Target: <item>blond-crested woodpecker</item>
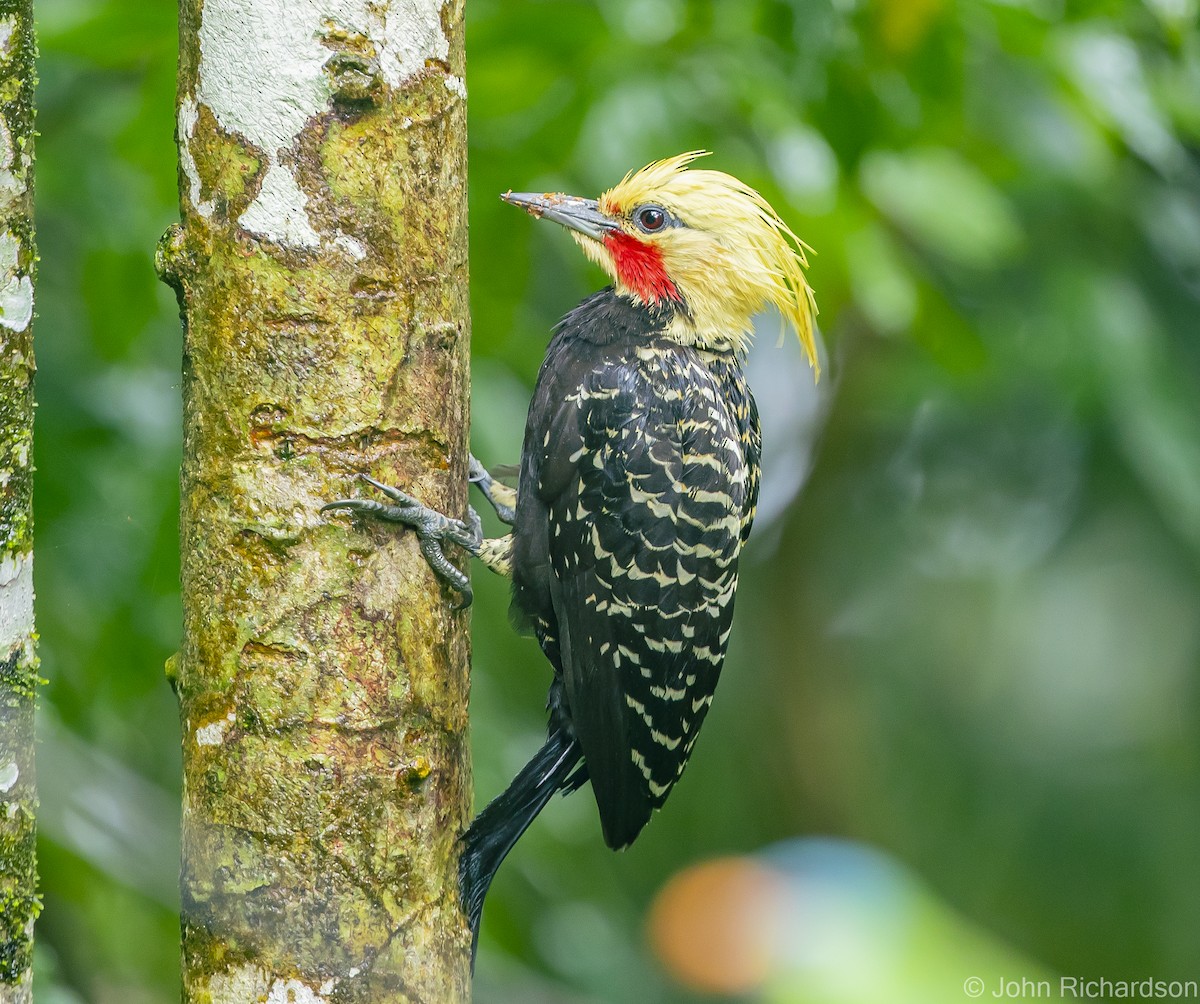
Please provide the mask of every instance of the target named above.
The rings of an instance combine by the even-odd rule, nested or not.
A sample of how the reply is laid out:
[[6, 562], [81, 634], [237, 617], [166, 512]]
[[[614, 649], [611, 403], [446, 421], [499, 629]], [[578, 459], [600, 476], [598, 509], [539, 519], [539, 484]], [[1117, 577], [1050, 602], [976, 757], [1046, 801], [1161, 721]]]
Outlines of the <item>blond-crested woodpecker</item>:
[[772, 304], [796, 332], [816, 374], [812, 294], [804, 278], [805, 246], [757, 191], [724, 172], [688, 168], [700, 151], [650, 163], [595, 200], [557, 194], [504, 194], [504, 201], [566, 227], [585, 255], [605, 271], [613, 283], [576, 306], [556, 327], [539, 373], [527, 419], [516, 492], [496, 482], [473, 457], [470, 474], [512, 532], [484, 541], [477, 513], [464, 522], [434, 512], [399, 490], [366, 479], [392, 502], [344, 499], [326, 507], [350, 509], [413, 527], [432, 566], [470, 601], [468, 579], [444, 556], [442, 545], [455, 542], [513, 580], [513, 611], [535, 634], [555, 673], [549, 692], [549, 739], [506, 790], [481, 812], [463, 837], [459, 889], [476, 943], [485, 893], [502, 860], [552, 795], [592, 782], [605, 842], [616, 850], [631, 844], [684, 771], [717, 684], [731, 629], [740, 553], [754, 521], [760, 476], [760, 432], [756, 406], [742, 371], [755, 313]]

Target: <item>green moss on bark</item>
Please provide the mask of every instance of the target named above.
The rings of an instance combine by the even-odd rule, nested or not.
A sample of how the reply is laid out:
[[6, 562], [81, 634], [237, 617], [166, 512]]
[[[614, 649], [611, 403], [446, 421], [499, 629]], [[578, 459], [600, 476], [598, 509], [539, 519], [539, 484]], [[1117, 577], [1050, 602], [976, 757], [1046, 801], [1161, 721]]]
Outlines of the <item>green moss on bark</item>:
[[37, 799], [34, 766], [34, 709], [38, 677], [32, 617], [32, 449], [34, 360], [30, 320], [36, 251], [33, 240], [32, 195], [35, 38], [30, 0], [0, 0], [0, 120], [0, 247], [0, 471], [0, 681], [0, 1004], [27, 1004], [31, 999], [31, 971], [34, 922], [40, 909], [35, 856]]
[[[0, 881], [0, 987], [28, 982], [31, 964], [33, 924], [40, 910], [40, 902], [36, 892], [37, 879], [35, 850], [36, 836], [36, 822], [32, 806], [29, 802], [6, 801], [0, 808], [4, 816], [0, 831], [0, 862], [7, 863]], [[4, 991], [0, 989], [0, 1000], [4, 1000]]]
[[[393, 90], [384, 85], [368, 39], [331, 27], [328, 110], [310, 119], [287, 154], [256, 149], [201, 102], [184, 154], [195, 173], [181, 176], [183, 223], [159, 243], [159, 270], [177, 290], [185, 317], [182, 518], [184, 645], [171, 670], [181, 703], [185, 776], [183, 898], [184, 999], [215, 1004], [290, 993], [302, 1000], [451, 1002], [468, 999], [468, 939], [456, 899], [456, 841], [467, 820], [470, 786], [466, 728], [468, 628], [408, 534], [319, 514], [322, 503], [359, 492], [359, 471], [402, 486], [447, 512], [465, 512], [468, 354], [465, 107], [450, 78], [462, 74], [461, 2], [443, 8], [451, 54]], [[273, 155], [293, 174], [321, 247], [290, 247], [245, 229], [243, 216], [262, 192], [265, 159]], [[204, 66], [198, 48], [201, 0], [183, 0], [180, 100], [194, 98]]]

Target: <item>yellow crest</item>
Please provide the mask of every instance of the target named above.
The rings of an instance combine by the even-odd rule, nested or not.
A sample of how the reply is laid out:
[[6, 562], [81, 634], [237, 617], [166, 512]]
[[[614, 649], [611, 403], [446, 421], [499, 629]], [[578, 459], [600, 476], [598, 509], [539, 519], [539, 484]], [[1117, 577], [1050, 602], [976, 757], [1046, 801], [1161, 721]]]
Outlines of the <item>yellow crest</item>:
[[685, 289], [688, 303], [703, 322], [737, 332], [740, 327], [748, 337], [750, 317], [767, 303], [773, 304], [796, 333], [816, 374], [820, 376], [814, 336], [815, 299], [803, 271], [808, 265], [807, 252], [812, 250], [798, 237], [758, 191], [727, 173], [704, 169], [688, 169], [694, 160], [709, 154], [705, 151], [692, 151], [654, 162], [629, 174], [599, 199], [601, 209], [612, 216], [627, 217], [637, 206], [657, 203], [677, 215], [686, 227], [664, 232], [653, 242], [661, 249], [670, 276]]

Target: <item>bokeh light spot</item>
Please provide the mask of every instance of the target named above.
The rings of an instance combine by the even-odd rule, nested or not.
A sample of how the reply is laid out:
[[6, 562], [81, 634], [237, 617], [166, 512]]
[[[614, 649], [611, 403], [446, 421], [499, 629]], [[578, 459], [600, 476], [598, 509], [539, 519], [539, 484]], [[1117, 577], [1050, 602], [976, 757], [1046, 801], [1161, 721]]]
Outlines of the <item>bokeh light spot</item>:
[[779, 931], [778, 916], [785, 903], [780, 875], [746, 858], [721, 858], [688, 868], [672, 878], [659, 892], [651, 907], [648, 920], [648, 932], [654, 951], [671, 975], [686, 987], [707, 992], [734, 995], [747, 992], [761, 985], [769, 974], [774, 954], [775, 932]]

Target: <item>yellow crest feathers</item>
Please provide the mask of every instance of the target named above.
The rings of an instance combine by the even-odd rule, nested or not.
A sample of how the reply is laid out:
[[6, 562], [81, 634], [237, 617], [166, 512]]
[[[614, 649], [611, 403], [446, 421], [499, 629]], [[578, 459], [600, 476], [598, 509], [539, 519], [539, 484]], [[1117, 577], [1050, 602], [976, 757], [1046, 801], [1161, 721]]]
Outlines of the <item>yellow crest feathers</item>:
[[711, 155], [711, 151], [695, 150], [652, 162], [644, 167], [629, 171], [619, 183], [603, 195], [600, 202], [605, 208], [629, 205], [646, 200], [679, 176], [694, 160]]
[[[810, 248], [792, 230], [758, 191], [727, 173], [709, 169], [688, 169], [695, 160], [709, 155], [707, 151], [697, 150], [656, 161], [626, 175], [622, 181], [600, 197], [601, 208], [614, 215], [625, 215], [641, 203], [659, 203], [675, 214], [689, 227], [708, 233], [724, 253], [720, 268], [742, 277], [736, 301], [753, 312], [769, 301], [796, 332], [815, 374], [819, 375], [814, 329], [815, 299], [805, 276]], [[712, 275], [705, 272], [717, 263], [706, 262], [702, 254], [693, 254], [682, 265], [696, 274], [690, 291], [701, 299]]]

